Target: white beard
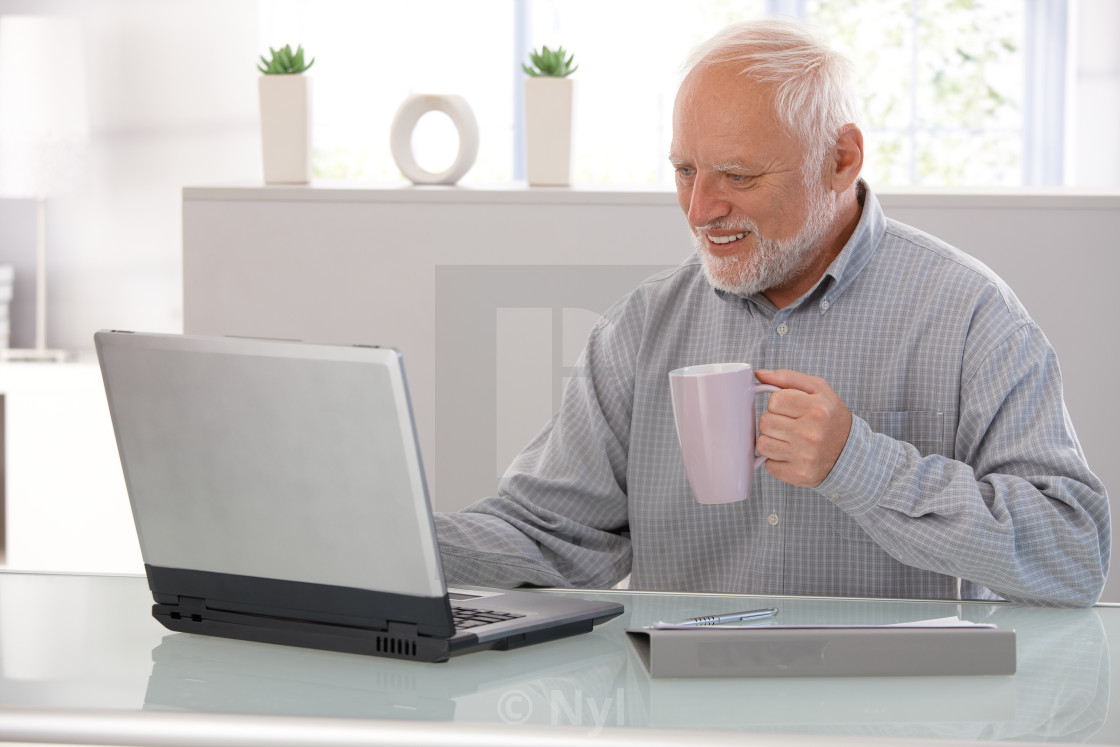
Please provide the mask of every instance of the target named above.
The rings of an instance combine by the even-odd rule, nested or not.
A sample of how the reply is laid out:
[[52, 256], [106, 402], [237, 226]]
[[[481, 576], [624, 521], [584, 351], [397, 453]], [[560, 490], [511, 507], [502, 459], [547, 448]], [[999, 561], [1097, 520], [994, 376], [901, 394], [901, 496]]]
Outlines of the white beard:
[[761, 235], [753, 223], [746, 218], [730, 221], [720, 221], [700, 228], [700, 232], [715, 230], [749, 231], [756, 241], [756, 249], [747, 256], [739, 255], [723, 257], [714, 256], [709, 252], [706, 241], [700, 234], [693, 234], [693, 240], [707, 280], [715, 289], [746, 297], [784, 284], [806, 268], [814, 256], [813, 251], [831, 227], [837, 212], [836, 202], [831, 199], [831, 192], [815, 184], [810, 190], [807, 218], [796, 236], [785, 240], [772, 240]]

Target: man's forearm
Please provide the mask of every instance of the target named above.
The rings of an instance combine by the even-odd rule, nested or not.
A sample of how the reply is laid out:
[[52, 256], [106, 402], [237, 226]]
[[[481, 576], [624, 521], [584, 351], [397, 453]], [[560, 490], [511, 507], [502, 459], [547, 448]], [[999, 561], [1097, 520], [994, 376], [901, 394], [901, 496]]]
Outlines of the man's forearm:
[[1109, 534], [1107, 496], [1099, 482], [1085, 468], [1082, 475], [1072, 465], [1061, 478], [1029, 478], [1006, 474], [977, 475], [971, 466], [942, 456], [922, 457], [913, 446], [873, 432], [857, 417], [847, 446], [835, 470], [817, 489], [852, 517], [876, 543], [893, 557], [907, 564], [983, 584], [1010, 601], [1048, 605], [1091, 606], [1100, 596], [1107, 567]]

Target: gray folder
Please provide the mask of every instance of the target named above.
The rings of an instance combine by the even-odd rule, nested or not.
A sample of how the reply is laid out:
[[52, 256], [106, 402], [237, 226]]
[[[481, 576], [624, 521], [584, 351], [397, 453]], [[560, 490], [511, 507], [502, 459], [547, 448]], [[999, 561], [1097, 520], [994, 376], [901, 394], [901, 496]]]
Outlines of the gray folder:
[[680, 630], [634, 629], [626, 631], [634, 651], [651, 677], [734, 677], [1012, 675], [1016, 670], [1016, 641], [1014, 629], [983, 627], [768, 627]]

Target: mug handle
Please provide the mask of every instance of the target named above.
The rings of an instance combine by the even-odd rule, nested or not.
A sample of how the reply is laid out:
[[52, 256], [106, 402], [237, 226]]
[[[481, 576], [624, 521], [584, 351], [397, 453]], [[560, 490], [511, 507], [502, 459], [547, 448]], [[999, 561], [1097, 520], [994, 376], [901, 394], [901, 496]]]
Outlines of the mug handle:
[[[754, 393], [757, 395], [763, 393], [770, 393], [780, 391], [780, 387], [764, 384], [756, 384]], [[761, 455], [755, 455], [754, 460], [753, 469], [757, 469], [763, 465], [768, 458]]]

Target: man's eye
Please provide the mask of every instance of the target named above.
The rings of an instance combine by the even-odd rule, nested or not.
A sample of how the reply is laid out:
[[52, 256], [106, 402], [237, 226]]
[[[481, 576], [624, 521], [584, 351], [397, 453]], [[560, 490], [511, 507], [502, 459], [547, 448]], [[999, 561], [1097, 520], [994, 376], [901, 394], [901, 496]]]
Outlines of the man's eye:
[[683, 167], [677, 167], [676, 170], [679, 175], [684, 177], [691, 176], [695, 173], [695, 170], [691, 168], [681, 166]]

